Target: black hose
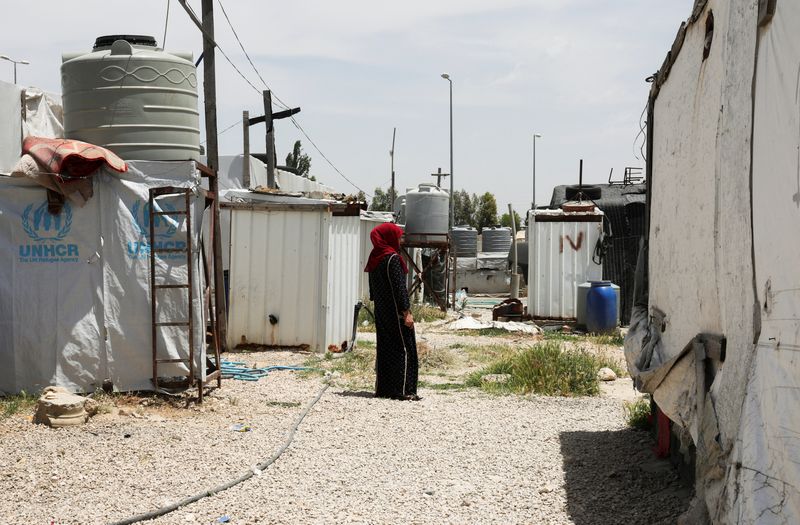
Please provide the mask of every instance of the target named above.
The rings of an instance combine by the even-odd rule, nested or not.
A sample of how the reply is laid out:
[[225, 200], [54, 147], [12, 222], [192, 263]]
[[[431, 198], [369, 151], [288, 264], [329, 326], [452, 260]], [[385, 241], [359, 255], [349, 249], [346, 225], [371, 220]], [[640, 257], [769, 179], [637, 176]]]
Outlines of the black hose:
[[141, 514], [112, 523], [109, 525], [128, 525], [160, 517], [199, 500], [226, 490], [247, 480], [264, 470], [278, 459], [293, 441], [295, 432], [313, 406], [317, 403], [329, 386], [326, 382], [314, 398], [301, 413], [291, 428], [283, 445], [268, 459], [258, 464], [254, 468], [237, 478], [224, 484], [153, 511]]

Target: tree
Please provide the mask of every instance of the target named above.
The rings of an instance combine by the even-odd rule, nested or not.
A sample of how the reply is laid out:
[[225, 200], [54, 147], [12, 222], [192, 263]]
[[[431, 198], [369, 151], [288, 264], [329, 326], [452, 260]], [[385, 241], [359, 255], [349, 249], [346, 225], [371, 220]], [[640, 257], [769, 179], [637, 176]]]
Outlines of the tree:
[[478, 206], [476, 214], [476, 226], [480, 231], [485, 227], [493, 226], [497, 224], [497, 207], [496, 200], [493, 194], [486, 192], [478, 200]]
[[367, 198], [365, 193], [361, 190], [359, 190], [357, 194], [356, 198], [358, 202], [367, 202]]
[[[513, 226], [512, 225], [511, 217], [507, 212], [501, 216], [500, 223], [502, 226], [509, 227]], [[519, 231], [521, 227], [522, 220], [518, 213], [514, 210], [514, 221], [516, 226], [516, 230]]]
[[384, 192], [380, 187], [376, 187], [373, 194], [373, 198], [369, 207], [370, 210], [375, 211], [392, 211], [392, 207], [390, 197], [391, 190], [388, 192]]
[[455, 191], [453, 197], [454, 219], [455, 225], [465, 225], [475, 226], [475, 213], [476, 209], [470, 196], [464, 189], [459, 191]]
[[311, 165], [311, 160], [309, 156], [302, 151], [301, 141], [297, 140], [294, 145], [293, 151], [288, 154], [286, 158], [286, 166], [296, 169], [298, 175], [308, 178]]

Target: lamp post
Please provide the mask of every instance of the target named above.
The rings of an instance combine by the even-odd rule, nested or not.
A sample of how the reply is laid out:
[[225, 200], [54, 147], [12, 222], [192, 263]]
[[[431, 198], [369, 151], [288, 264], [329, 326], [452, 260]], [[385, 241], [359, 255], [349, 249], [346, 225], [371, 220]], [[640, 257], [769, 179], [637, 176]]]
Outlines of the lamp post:
[[542, 138], [542, 134], [534, 133], [533, 138], [533, 174], [532, 172], [533, 177], [532, 186], [533, 184], [532, 198], [532, 202], [531, 209], [535, 211], [536, 190], [535, 186], [536, 182], [536, 138]]
[[17, 82], [17, 64], [28, 65], [31, 63], [26, 60], [15, 60], [11, 58], [6, 55], [0, 55], [0, 59], [8, 61], [13, 63], [14, 79], [14, 84], [18, 83]]
[[448, 73], [444, 73], [440, 76], [449, 82], [449, 91], [450, 129], [450, 206], [450, 210], [449, 224], [451, 230], [454, 225], [454, 202], [453, 195], [454, 197], [453, 168], [453, 120], [452, 87], [452, 81]]

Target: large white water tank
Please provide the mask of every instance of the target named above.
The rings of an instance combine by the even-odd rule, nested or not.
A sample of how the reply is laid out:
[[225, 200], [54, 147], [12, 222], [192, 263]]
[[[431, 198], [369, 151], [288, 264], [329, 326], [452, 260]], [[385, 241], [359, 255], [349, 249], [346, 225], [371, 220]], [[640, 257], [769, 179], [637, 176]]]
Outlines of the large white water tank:
[[63, 54], [61, 67], [65, 137], [103, 146], [113, 151], [123, 159], [152, 160], [200, 160], [200, 137], [196, 69], [189, 54], [169, 54], [158, 48], [154, 37], [131, 35], [113, 35], [97, 38], [92, 53]]
[[433, 184], [420, 184], [418, 189], [406, 193], [406, 208], [405, 212], [406, 220], [405, 226], [407, 234], [446, 234], [448, 230], [449, 216], [449, 194]]

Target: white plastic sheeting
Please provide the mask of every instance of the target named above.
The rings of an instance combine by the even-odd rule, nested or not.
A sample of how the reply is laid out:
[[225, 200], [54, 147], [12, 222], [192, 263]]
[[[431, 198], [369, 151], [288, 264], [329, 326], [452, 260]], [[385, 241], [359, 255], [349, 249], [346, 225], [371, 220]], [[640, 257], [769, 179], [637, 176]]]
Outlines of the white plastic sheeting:
[[528, 310], [532, 316], [559, 319], [575, 318], [576, 314], [578, 285], [586, 281], [602, 279], [602, 265], [593, 262], [592, 257], [602, 229], [603, 212], [589, 213], [566, 213], [560, 210], [539, 210], [530, 212], [528, 218], [530, 242], [529, 247]]
[[351, 337], [354, 306], [358, 299], [359, 217], [334, 217], [332, 211], [336, 205], [332, 202], [252, 194], [241, 199], [248, 202], [224, 204], [231, 212], [230, 305], [228, 327], [228, 344], [232, 347], [244, 343], [281, 347], [306, 345], [315, 351], [324, 351], [330, 345], [340, 346]]
[[[778, 0], [774, 18], [758, 29], [759, 8], [769, 4], [755, 0], [697, 2], [697, 13], [688, 23], [679, 53], [674, 46], [671, 67], [656, 96], [650, 140], [653, 144], [649, 246], [649, 311], [635, 311], [626, 345], [629, 370], [639, 385], [652, 393], [660, 408], [689, 433], [697, 449], [696, 488], [699, 504], [710, 523], [765, 524], [800, 523], [800, 419], [792, 409], [800, 400], [800, 274], [800, 235], [800, 96], [800, 3], [787, 0]], [[686, 347], [697, 334], [718, 334], [727, 338], [725, 362], [697, 359]], [[703, 391], [702, 377], [714, 378], [707, 392]], [[713, 36], [708, 34], [710, 13], [714, 13]], [[703, 59], [703, 49], [710, 39], [709, 57]]]
[[0, 122], [4, 123], [0, 129], [0, 173], [7, 174], [11, 172], [20, 157], [22, 142], [25, 137], [30, 135], [49, 138], [63, 138], [63, 115], [60, 96], [44, 92], [36, 88], [24, 88], [20, 86], [0, 81]]
[[[4, 333], [0, 341], [0, 390], [6, 392], [35, 391], [49, 385], [60, 385], [72, 391], [92, 391], [108, 378], [119, 391], [152, 390], [150, 277], [147, 206], [149, 188], [163, 186], [195, 187], [200, 182], [192, 162], [129, 162], [129, 172], [121, 174], [104, 169], [94, 175], [94, 197], [81, 209], [66, 203], [60, 216], [48, 214], [44, 188], [24, 179], [0, 177], [0, 332]], [[194, 314], [196, 368], [205, 363], [205, 320], [202, 304], [202, 275], [199, 252], [195, 250]], [[159, 330], [158, 343], [161, 358], [188, 358], [188, 333], [186, 328]], [[156, 226], [157, 242], [165, 247], [177, 247], [185, 241], [186, 216], [163, 216]], [[159, 297], [159, 320], [185, 321], [189, 308], [184, 290], [169, 290]], [[186, 256], [180, 253], [157, 257], [158, 274], [166, 284], [186, 282]], [[198, 228], [202, 219], [202, 200], [193, 199], [194, 246], [199, 246]], [[187, 369], [184, 364], [168, 364], [159, 369], [163, 376], [186, 375]], [[184, 210], [183, 200], [159, 200], [162, 210]]]
[[0, 120], [3, 124], [0, 128], [0, 173], [10, 173], [20, 157], [22, 140], [22, 115], [21, 106], [22, 88], [16, 85], [0, 81]]

